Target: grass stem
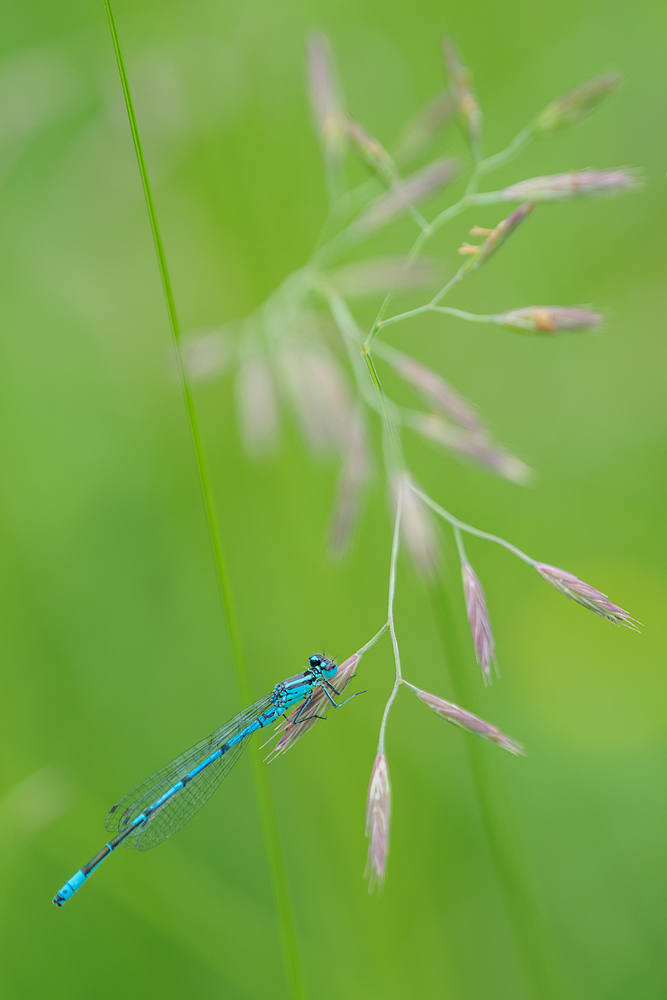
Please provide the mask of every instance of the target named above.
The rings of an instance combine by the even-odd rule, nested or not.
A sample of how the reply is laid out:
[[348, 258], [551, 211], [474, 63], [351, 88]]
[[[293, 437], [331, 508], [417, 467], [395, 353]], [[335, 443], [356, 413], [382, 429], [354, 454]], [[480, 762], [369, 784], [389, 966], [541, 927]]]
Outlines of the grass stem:
[[[241, 703], [246, 706], [252, 701], [251, 688], [220, 530], [218, 524], [209, 474], [191, 386], [183, 357], [180, 328], [159, 225], [117, 29], [109, 0], [105, 0], [105, 6], [147, 209], [167, 310], [190, 429], [223, 610], [229, 634], [235, 677]], [[259, 757], [259, 751], [253, 746], [251, 753], [253, 775], [268, 864], [279, 918], [284, 962], [294, 999], [301, 1000], [305, 997], [284, 865], [280, 848], [277, 826], [267, 775]]]
[[390, 565], [388, 601], [388, 625], [391, 637], [395, 663], [395, 679], [393, 687], [384, 709], [380, 728], [378, 744], [378, 753], [385, 754], [385, 733], [388, 714], [396, 697], [402, 678], [400, 651], [395, 629], [394, 612], [394, 606], [396, 586], [397, 564], [400, 542], [400, 534], [402, 499], [401, 493], [399, 489], [396, 502], [396, 510], [393, 534]]
[[535, 567], [536, 561], [511, 543], [501, 537], [474, 527], [462, 521], [447, 511], [427, 494], [411, 483], [410, 487], [422, 500], [428, 506], [456, 529], [468, 533], [485, 540], [493, 542], [505, 548], [530, 566]]

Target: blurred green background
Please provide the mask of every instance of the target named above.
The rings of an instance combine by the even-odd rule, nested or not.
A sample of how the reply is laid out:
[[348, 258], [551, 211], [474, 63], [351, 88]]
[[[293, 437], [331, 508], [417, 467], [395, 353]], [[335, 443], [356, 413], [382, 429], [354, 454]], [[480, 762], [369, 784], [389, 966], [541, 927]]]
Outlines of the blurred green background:
[[[478, 752], [535, 909], [524, 913], [548, 955], [554, 983], [548, 991], [526, 975], [503, 888], [485, 832], [464, 736], [402, 691], [387, 729], [394, 807], [388, 882], [380, 898], [365, 891], [364, 807], [380, 716], [394, 673], [386, 640], [363, 660], [359, 682], [367, 692], [269, 768], [306, 989], [312, 999], [430, 997], [511, 1000], [550, 995], [585, 1000], [665, 997], [667, 671], [665, 667], [665, 197], [665, 9], [656, 2], [448, 3], [357, 0], [119, 3], [116, 11], [183, 328], [197, 331], [249, 313], [308, 255], [326, 213], [325, 187], [304, 86], [304, 34], [319, 27], [330, 36], [351, 110], [388, 145], [407, 117], [442, 87], [439, 38], [451, 33], [472, 68], [487, 124], [488, 152], [498, 150], [549, 100], [596, 73], [619, 68], [626, 83], [588, 123], [532, 147], [498, 182], [591, 166], [642, 166], [646, 189], [622, 199], [548, 206], [536, 213], [502, 253], [458, 292], [451, 304], [484, 312], [544, 303], [593, 303], [609, 316], [602, 336], [538, 340], [448, 320], [395, 327], [388, 340], [437, 368], [482, 410], [497, 436], [540, 473], [530, 490], [500, 481], [409, 440], [409, 457], [417, 478], [454, 513], [599, 586], [646, 625], [641, 636], [615, 628], [560, 597], [509, 554], [472, 539], [468, 551], [486, 588], [503, 679], [485, 692], [467, 636], [454, 556], [445, 542], [456, 619], [469, 670], [467, 704], [528, 746], [525, 761], [483, 744]], [[180, 389], [168, 372], [169, 333], [148, 224], [102, 3], [6, 1], [0, 36], [0, 402], [2, 647], [0, 853], [3, 890], [0, 985], [2, 997], [288, 997], [276, 919], [248, 759], [180, 836], [148, 855], [121, 850], [60, 913], [49, 902], [57, 888], [103, 844], [103, 817], [119, 794], [240, 709]], [[326, 564], [325, 533], [337, 469], [313, 465], [292, 423], [276, 460], [253, 464], [239, 446], [231, 380], [223, 377], [195, 390], [255, 697], [261, 696], [321, 648], [342, 659], [368, 639], [384, 620], [390, 532], [382, 483], [374, 480], [352, 552], [341, 564]], [[447, 698], [454, 692], [426, 591], [406, 562], [400, 567], [397, 620], [407, 678]], [[450, 272], [468, 225], [497, 223], [497, 211], [469, 213], [438, 237], [435, 249]], [[384, 249], [407, 246], [401, 227]], [[452, 135], [440, 149], [463, 152]]]

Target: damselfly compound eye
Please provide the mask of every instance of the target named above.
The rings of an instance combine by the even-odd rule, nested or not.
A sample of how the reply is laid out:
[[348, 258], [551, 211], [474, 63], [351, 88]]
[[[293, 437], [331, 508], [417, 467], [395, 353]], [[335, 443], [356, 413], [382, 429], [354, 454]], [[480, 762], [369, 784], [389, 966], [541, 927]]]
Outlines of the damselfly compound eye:
[[322, 664], [322, 658], [318, 655], [314, 655], [309, 658], [309, 664], [311, 668], [319, 668]]
[[327, 678], [331, 678], [335, 676], [337, 672], [337, 664], [333, 660], [329, 660], [325, 658], [322, 658], [321, 663], [321, 668], [323, 675]]

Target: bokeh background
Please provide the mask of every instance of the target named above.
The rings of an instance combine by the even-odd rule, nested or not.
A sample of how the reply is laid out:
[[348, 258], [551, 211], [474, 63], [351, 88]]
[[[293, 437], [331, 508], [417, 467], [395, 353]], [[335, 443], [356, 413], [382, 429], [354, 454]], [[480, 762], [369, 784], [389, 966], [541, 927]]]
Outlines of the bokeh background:
[[[626, 83], [587, 123], [530, 148], [498, 181], [585, 167], [641, 166], [646, 188], [623, 199], [546, 206], [450, 302], [483, 313], [538, 303], [592, 303], [608, 315], [603, 335], [539, 340], [450, 321], [397, 326], [388, 340], [437, 368], [481, 409], [498, 437], [540, 473], [530, 490], [490, 477], [418, 442], [408, 442], [411, 465], [429, 491], [455, 513], [598, 585], [646, 625], [640, 636], [615, 628], [560, 597], [510, 554], [472, 540], [468, 550], [487, 591], [503, 679], [484, 691], [467, 636], [451, 543], [442, 535], [458, 643], [467, 662], [466, 704], [527, 744], [525, 761], [483, 744], [477, 753], [530, 907], [509, 902], [476, 795], [467, 738], [401, 691], [387, 731], [394, 804], [389, 878], [380, 898], [365, 891], [364, 805], [381, 711], [393, 678], [389, 643], [376, 647], [361, 664], [363, 695], [269, 768], [305, 983], [312, 999], [349, 998], [655, 998], [665, 996], [667, 670], [665, 666], [665, 193], [665, 9], [657, 0], [494, 4], [388, 0], [119, 2], [115, 8], [184, 330], [208, 329], [252, 312], [283, 277], [306, 260], [326, 213], [325, 187], [304, 86], [304, 37], [314, 27], [330, 35], [351, 110], [389, 146], [408, 116], [443, 86], [439, 39], [447, 31], [465, 52], [486, 117], [489, 152], [499, 149], [549, 100], [596, 73], [619, 68]], [[169, 332], [148, 224], [102, 3], [6, 1], [0, 35], [0, 403], [2, 644], [0, 854], [3, 889], [0, 992], [3, 997], [288, 997], [277, 924], [248, 759], [180, 836], [148, 855], [121, 850], [61, 912], [51, 907], [52, 894], [104, 841], [102, 818], [119, 794], [240, 709], [181, 394], [168, 366]], [[321, 647], [341, 659], [365, 642], [384, 620], [390, 529], [382, 482], [374, 479], [351, 553], [339, 564], [326, 563], [326, 524], [337, 468], [313, 463], [289, 419], [277, 458], [257, 465], [240, 448], [229, 377], [197, 386], [196, 394], [254, 695], [259, 697]], [[406, 676], [428, 689], [452, 698], [453, 685], [428, 592], [403, 561], [396, 608]], [[450, 272], [468, 225], [498, 222], [497, 211], [466, 216], [436, 240], [435, 251]], [[537, 982], [521, 954], [527, 924], [550, 972]], [[382, 247], [404, 249], [409, 228], [398, 227]], [[454, 131], [439, 150], [464, 153]]]

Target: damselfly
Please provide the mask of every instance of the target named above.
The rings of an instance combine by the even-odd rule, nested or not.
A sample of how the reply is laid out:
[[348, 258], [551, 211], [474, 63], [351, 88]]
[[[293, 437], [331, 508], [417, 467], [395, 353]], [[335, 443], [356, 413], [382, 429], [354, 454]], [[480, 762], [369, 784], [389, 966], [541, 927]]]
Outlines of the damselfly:
[[110, 810], [105, 821], [105, 830], [117, 834], [59, 890], [52, 902], [60, 908], [86, 880], [93, 871], [121, 844], [144, 851], [155, 847], [184, 826], [209, 798], [239, 758], [251, 734], [275, 721], [290, 708], [303, 701], [290, 724], [298, 724], [312, 718], [307, 711], [316, 689], [320, 687], [333, 707], [340, 707], [347, 702], [335, 702], [333, 695], [341, 695], [346, 685], [339, 690], [330, 683], [337, 673], [337, 663], [317, 653], [309, 658], [307, 670], [277, 684], [269, 695], [238, 714], [225, 725], [147, 778], [119, 800]]

